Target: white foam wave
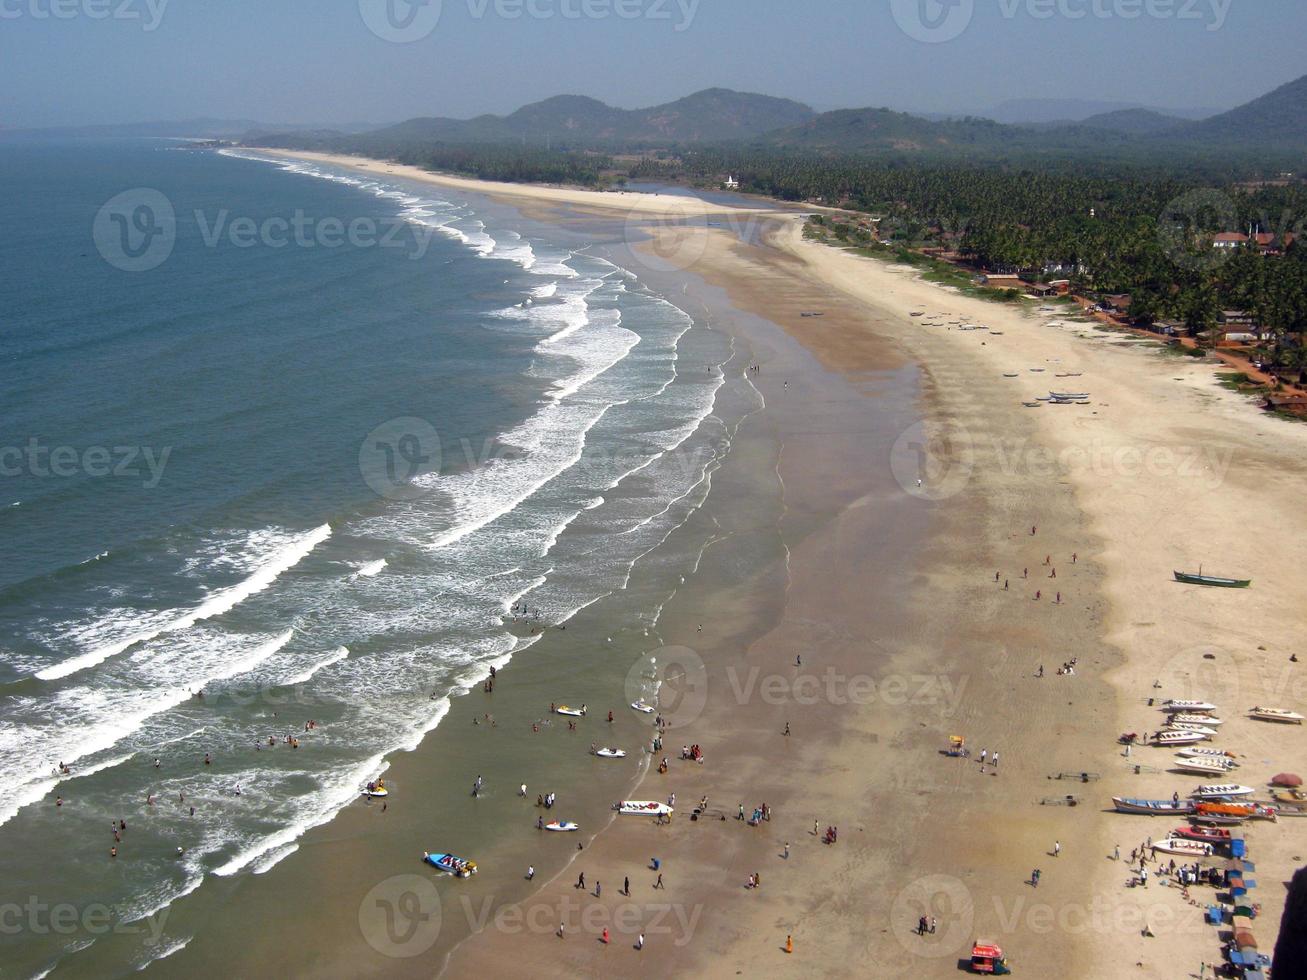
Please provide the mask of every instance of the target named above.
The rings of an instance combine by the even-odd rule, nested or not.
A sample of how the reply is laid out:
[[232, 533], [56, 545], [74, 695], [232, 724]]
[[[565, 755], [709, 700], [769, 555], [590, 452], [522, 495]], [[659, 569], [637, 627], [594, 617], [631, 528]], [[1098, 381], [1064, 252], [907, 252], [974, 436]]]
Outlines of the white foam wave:
[[[191, 687], [178, 686], [170, 688], [149, 688], [121, 691], [84, 687], [65, 689], [44, 701], [49, 715], [36, 724], [0, 724], [0, 801], [0, 826], [13, 818], [21, 809], [44, 798], [48, 794], [47, 760], [57, 759], [69, 764], [107, 750], [136, 731], [149, 719], [184, 703], [194, 697]], [[280, 651], [292, 638], [294, 630], [287, 630], [271, 640], [257, 646], [242, 656], [226, 654], [200, 678], [190, 682], [200, 688], [244, 674]]]
[[196, 608], [156, 628], [134, 634], [37, 672], [35, 676], [42, 680], [57, 680], [96, 665], [133, 647], [164, 634], [186, 630], [203, 620], [225, 613], [247, 598], [267, 588], [283, 573], [296, 565], [331, 535], [331, 527], [325, 524], [293, 541], [273, 556], [268, 562], [239, 584], [211, 595]]
[[349, 650], [345, 647], [341, 647], [313, 665], [303, 672], [285, 680], [283, 684], [291, 686], [305, 683], [323, 669], [348, 658]]
[[387, 565], [387, 559], [380, 559], [367, 563], [359, 568], [354, 575], [357, 577], [373, 577], [380, 573]]

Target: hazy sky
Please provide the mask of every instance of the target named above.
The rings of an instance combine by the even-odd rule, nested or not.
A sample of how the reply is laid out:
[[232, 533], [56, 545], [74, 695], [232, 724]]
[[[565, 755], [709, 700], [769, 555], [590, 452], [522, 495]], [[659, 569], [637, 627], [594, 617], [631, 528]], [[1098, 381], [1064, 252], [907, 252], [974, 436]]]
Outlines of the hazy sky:
[[1306, 73], [1307, 4], [1302, 0], [429, 0], [415, 7], [402, 0], [0, 0], [0, 126], [17, 127], [172, 119], [207, 116], [281, 122], [393, 121], [417, 115], [468, 115], [511, 110], [526, 102], [558, 93], [584, 93], [624, 107], [651, 105], [716, 85], [794, 97], [820, 108], [872, 105], [922, 111], [979, 111], [1011, 98], [1074, 98], [1229, 108]]

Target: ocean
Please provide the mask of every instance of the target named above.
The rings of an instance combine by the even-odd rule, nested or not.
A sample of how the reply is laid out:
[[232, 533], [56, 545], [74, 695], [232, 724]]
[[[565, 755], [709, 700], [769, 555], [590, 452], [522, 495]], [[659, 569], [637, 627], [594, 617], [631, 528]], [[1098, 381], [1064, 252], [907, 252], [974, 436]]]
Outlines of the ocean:
[[[211, 881], [268, 872], [387, 768], [387, 760], [437, 728], [451, 702], [580, 611], [626, 587], [635, 568], [694, 515], [731, 440], [732, 416], [723, 409], [734, 354], [729, 336], [704, 327], [578, 233], [527, 221], [510, 209], [425, 184], [164, 141], [0, 142], [0, 364], [0, 840], [1, 958], [24, 975], [41, 975], [94, 945], [110, 927], [87, 928], [87, 909], [102, 909], [117, 937]], [[186, 940], [140, 945], [139, 966], [180, 949]], [[660, 608], [655, 601], [635, 609], [643, 629], [655, 629]], [[110, 859], [111, 821], [122, 820], [122, 859]], [[58, 907], [73, 909], [73, 926], [54, 923]]]

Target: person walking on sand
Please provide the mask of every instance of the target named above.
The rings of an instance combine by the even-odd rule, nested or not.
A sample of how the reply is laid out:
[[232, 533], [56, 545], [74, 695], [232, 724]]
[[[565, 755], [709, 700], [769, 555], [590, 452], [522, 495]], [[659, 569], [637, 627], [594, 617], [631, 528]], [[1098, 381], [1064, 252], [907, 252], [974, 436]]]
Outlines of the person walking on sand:
[[997, 769], [999, 762], [999, 754], [996, 750], [991, 759], [991, 764], [994, 769]]
[[526, 880], [531, 881], [535, 875], [535, 871], [534, 866], [529, 866], [526, 875]]
[[654, 889], [659, 890], [665, 890], [665, 887], [662, 873], [660, 872], [654, 885]]
[[1113, 859], [1119, 862], [1121, 858], [1120, 857], [1120, 849], [1119, 844], [1114, 846], [1114, 852]]
[[1009, 580], [1005, 579], [1004, 580], [1004, 591], [1009, 591]]
[[584, 872], [581, 872], [578, 877], [578, 881], [575, 887], [579, 890], [585, 889], [585, 877]]
[[982, 749], [980, 755], [980, 763], [982, 767], [985, 765], [988, 755], [988, 750], [983, 748]]
[[784, 845], [783, 858], [788, 860], [790, 853], [790, 843], [787, 841]]
[[610, 939], [608, 927], [604, 927], [602, 934], [602, 940], [601, 940], [604, 945], [608, 945]]
[[1037, 602], [1042, 599], [1042, 590], [1037, 590], [1035, 598]]
[[645, 942], [645, 937], [642, 931], [638, 936], [635, 946], [635, 950], [642, 950], [644, 946]]
[[630, 893], [630, 883], [629, 876], [624, 877], [624, 881], [623, 894], [629, 897]]
[[1060, 841], [1055, 841], [1053, 849], [1053, 855], [1055, 858], [1060, 856], [1061, 846]]

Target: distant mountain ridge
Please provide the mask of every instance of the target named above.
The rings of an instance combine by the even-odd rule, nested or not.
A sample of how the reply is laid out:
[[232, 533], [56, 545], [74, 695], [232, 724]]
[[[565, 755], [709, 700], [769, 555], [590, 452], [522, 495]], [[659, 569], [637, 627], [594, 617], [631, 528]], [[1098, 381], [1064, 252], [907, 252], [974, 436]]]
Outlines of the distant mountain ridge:
[[1229, 144], [1250, 142], [1284, 146], [1300, 146], [1307, 142], [1307, 76], [1303, 76], [1235, 109], [1183, 127], [1170, 135], [1191, 142], [1200, 141]]
[[368, 133], [367, 137], [380, 143], [398, 140], [424, 140], [434, 142], [499, 142], [503, 141], [621, 143], [698, 142], [752, 137], [815, 117], [817, 113], [807, 105], [792, 100], [714, 87], [662, 105], [632, 110], [619, 109], [587, 96], [561, 95], [530, 104], [506, 116], [485, 115], [466, 120], [437, 117], [413, 119]]

